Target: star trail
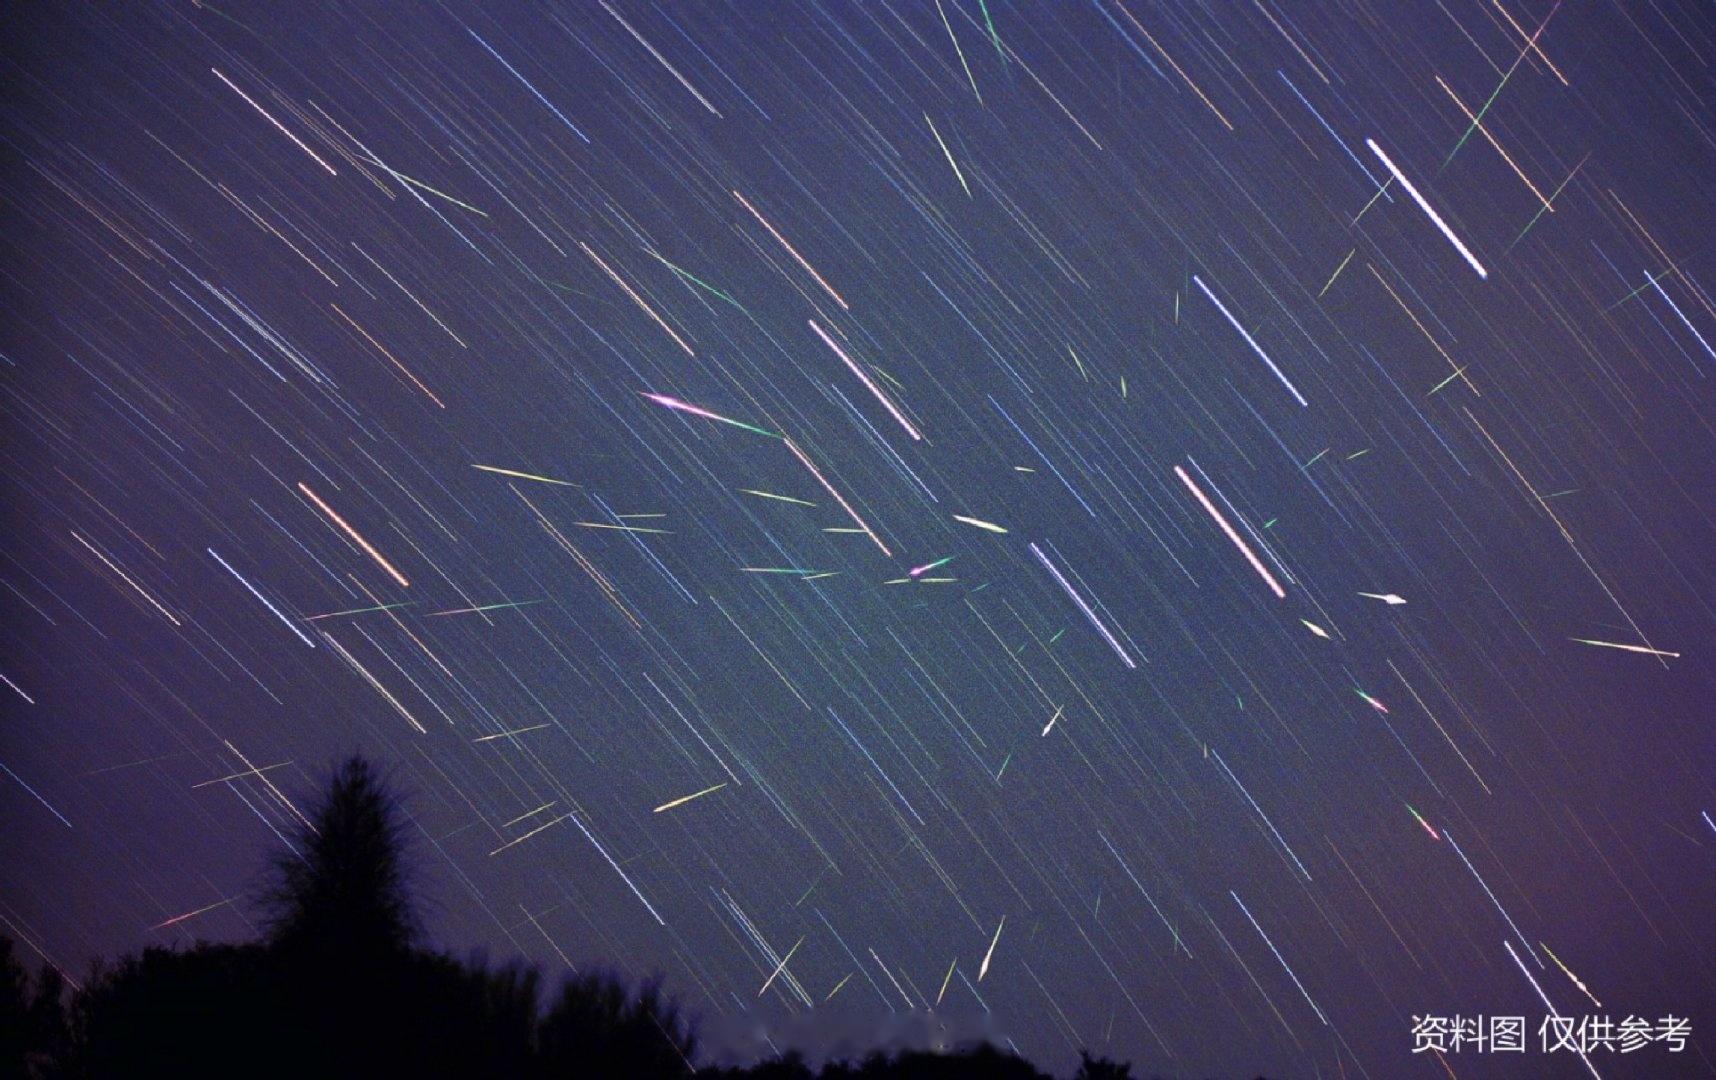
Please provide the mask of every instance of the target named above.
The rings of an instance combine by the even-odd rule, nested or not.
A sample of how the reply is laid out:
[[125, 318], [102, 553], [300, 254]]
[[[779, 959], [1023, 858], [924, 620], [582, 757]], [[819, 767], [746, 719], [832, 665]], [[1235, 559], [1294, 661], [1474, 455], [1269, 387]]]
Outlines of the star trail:
[[[5, 515], [0, 530], [0, 931], [77, 979], [96, 955], [254, 935], [254, 889], [335, 759], [361, 751], [403, 792], [431, 940], [445, 949], [650, 974], [701, 1019], [706, 1060], [740, 1064], [788, 1047], [985, 1036], [1065, 1075], [1083, 1047], [1164, 1076], [1716, 1075], [1716, 349], [1716, 19], [1703, 3], [1498, 0], [1368, 4], [920, 1], [229, 4], [72, 2], [7, 8], [0, 384]], [[1428, 1019], [1525, 1017], [1523, 1050], [1436, 1037]], [[1554, 1048], [1557, 1025], [1601, 1016], [1634, 1037]]]

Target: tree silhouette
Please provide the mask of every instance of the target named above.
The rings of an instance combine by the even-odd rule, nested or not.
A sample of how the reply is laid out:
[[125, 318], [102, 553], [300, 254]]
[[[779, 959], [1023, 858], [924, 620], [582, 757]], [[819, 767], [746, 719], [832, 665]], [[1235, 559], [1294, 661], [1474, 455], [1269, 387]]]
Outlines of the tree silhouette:
[[1078, 1070], [1074, 1075], [1073, 1080], [1131, 1080], [1131, 1071], [1130, 1062], [1117, 1063], [1106, 1057], [1093, 1058], [1087, 1050], [1080, 1050], [1081, 1063]]
[[593, 1080], [611, 1080], [686, 1077], [694, 1071], [691, 1061], [697, 1043], [690, 1024], [682, 1017], [676, 1004], [662, 995], [659, 981], [646, 981], [634, 996], [621, 978], [606, 972], [568, 976], [537, 1028], [537, 1052], [542, 1077], [578, 1077]]
[[499, 1053], [498, 1043], [485, 1046], [484, 972], [474, 971], [445, 956], [415, 948], [421, 935], [407, 873], [407, 831], [399, 803], [369, 760], [353, 755], [336, 767], [319, 799], [291, 838], [290, 849], [273, 856], [262, 902], [266, 915], [265, 949], [282, 988], [289, 1013], [323, 1060], [317, 1071], [339, 1075], [457, 1075], [488, 1051]]
[[276, 856], [272, 864], [274, 880], [264, 892], [269, 944], [288, 953], [340, 958], [350, 962], [387, 953], [401, 954], [417, 942], [420, 930], [407, 882], [405, 829], [397, 800], [384, 786], [372, 765], [363, 757], [354, 755], [337, 768], [318, 806], [296, 833], [294, 850]]
[[880, 1051], [873, 1051], [858, 1064], [838, 1061], [826, 1063], [818, 1076], [818, 1080], [1053, 1080], [1049, 1076], [1018, 1056], [1001, 1050], [986, 1041], [951, 1052], [916, 1050], [901, 1051], [891, 1056]]
[[31, 1048], [29, 1026], [28, 973], [14, 955], [13, 942], [8, 938], [0, 937], [0, 1078], [9, 1079], [28, 1076], [26, 1061]]
[[[264, 898], [269, 917], [264, 942], [148, 949], [96, 967], [66, 1009], [59, 970], [43, 967], [33, 987], [9, 940], [0, 935], [0, 1080], [129, 1076], [342, 1078], [503, 1076], [531, 1080], [570, 1077], [592, 1080], [662, 1080], [695, 1074], [696, 1027], [662, 991], [660, 978], [636, 984], [605, 970], [570, 976], [545, 1003], [538, 969], [518, 960], [493, 969], [479, 956], [463, 962], [423, 946], [407, 872], [407, 835], [399, 804], [370, 763], [355, 756], [338, 765], [289, 852], [274, 859]], [[1050, 1080], [1029, 1062], [986, 1043], [946, 1051], [873, 1052], [859, 1060], [825, 1062], [816, 1073], [795, 1053], [746, 1068], [708, 1068], [698, 1074], [706, 1080]], [[1085, 1054], [1074, 1080], [1128, 1080], [1131, 1066]]]
[[15, 954], [13, 940], [0, 934], [0, 1080], [8, 1080], [49, 1074], [64, 1054], [68, 1043], [68, 1033], [64, 999], [65, 980], [57, 968], [47, 964], [38, 970], [33, 991], [29, 975]]
[[109, 965], [98, 963], [82, 990], [74, 997], [71, 1013], [71, 1047], [55, 1076], [95, 1078], [146, 1074], [187, 1078], [245, 1075], [277, 1077], [310, 1074], [317, 1062], [314, 1043], [297, 1024], [264, 949], [253, 945], [215, 945], [203, 943], [183, 951], [152, 946]]

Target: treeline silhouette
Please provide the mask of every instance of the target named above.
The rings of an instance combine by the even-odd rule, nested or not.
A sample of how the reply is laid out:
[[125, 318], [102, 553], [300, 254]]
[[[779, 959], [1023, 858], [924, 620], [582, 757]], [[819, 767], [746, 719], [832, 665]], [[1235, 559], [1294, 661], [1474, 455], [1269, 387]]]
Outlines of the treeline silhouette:
[[[408, 880], [406, 835], [398, 803], [367, 760], [355, 756], [336, 768], [318, 805], [300, 824], [290, 849], [272, 861], [261, 900], [264, 934], [260, 942], [147, 948], [113, 962], [97, 961], [86, 981], [68, 995], [66, 978], [50, 963], [31, 979], [9, 938], [0, 935], [0, 1078], [287, 1077], [329, 1080], [346, 1077], [491, 1077], [644, 1080], [697, 1076], [720, 1080], [847, 1080], [989, 1077], [1030, 1080], [1048, 1076], [1020, 1058], [984, 1043], [949, 1054], [909, 1051], [825, 1063], [817, 1072], [795, 1053], [746, 1068], [697, 1068], [695, 1025], [653, 980], [635, 986], [611, 971], [570, 975], [546, 996], [539, 969], [517, 960], [494, 967], [477, 957], [465, 962], [426, 947]], [[1084, 1054], [1077, 1080], [1124, 1080], [1130, 1066]]]

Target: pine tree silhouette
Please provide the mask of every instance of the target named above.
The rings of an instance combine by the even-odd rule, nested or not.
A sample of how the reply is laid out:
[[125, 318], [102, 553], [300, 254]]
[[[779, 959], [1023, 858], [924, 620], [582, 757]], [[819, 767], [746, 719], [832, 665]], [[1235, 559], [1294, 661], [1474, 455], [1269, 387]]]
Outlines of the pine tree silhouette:
[[[567, 977], [545, 1001], [540, 970], [519, 960], [492, 969], [480, 956], [464, 962], [424, 946], [409, 883], [406, 821], [395, 798], [368, 761], [354, 756], [339, 765], [288, 852], [275, 859], [264, 899], [269, 918], [264, 942], [147, 949], [96, 968], [65, 1009], [61, 979], [50, 969], [38, 977], [34, 995], [8, 940], [0, 935], [0, 1078], [50, 1076], [60, 1080], [122, 1076], [308, 1078], [409, 1077], [419, 1080], [491, 1076], [536, 1080], [664, 1080], [696, 1074], [697, 1027], [662, 990], [659, 978], [635, 985], [615, 972], [597, 971]], [[751, 1067], [702, 1070], [709, 1080], [1050, 1080], [1028, 1062], [986, 1043], [954, 1051], [872, 1052], [861, 1060], [826, 1062], [816, 1074], [795, 1054]], [[1127, 1080], [1131, 1067], [1084, 1053], [1076, 1080]]]
[[397, 798], [384, 787], [373, 766], [361, 756], [353, 756], [337, 768], [320, 803], [297, 833], [293, 849], [273, 859], [274, 880], [264, 893], [263, 904], [268, 913], [268, 944], [285, 953], [352, 961], [369, 960], [384, 954], [402, 954], [418, 941], [420, 929], [408, 885], [406, 865], [406, 832]]

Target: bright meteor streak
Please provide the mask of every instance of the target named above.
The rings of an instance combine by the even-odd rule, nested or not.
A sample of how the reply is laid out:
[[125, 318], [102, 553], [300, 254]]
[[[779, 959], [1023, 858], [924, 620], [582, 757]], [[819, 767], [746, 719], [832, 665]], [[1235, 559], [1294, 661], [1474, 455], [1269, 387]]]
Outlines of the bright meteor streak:
[[998, 525], [977, 519], [960, 515], [952, 515], [953, 519], [962, 523], [997, 534], [1006, 534], [1009, 530]]
[[636, 291], [583, 242], [579, 240], [578, 245], [608, 276], [641, 309], [662, 329], [671, 337], [687, 355], [695, 357], [696, 353], [692, 349], [666, 322], [663, 318], [640, 297]]
[[465, 614], [478, 613], [524, 607], [546, 602], [544, 599], [510, 602], [502, 602], [493, 604], [427, 613], [427, 617], [447, 616]]
[[1435, 210], [1374, 140], [1367, 138], [1366, 144], [1455, 248], [1482, 279], [1487, 279], [1487, 271]]
[[1541, 969], [1543, 966], [1541, 960], [1537, 957], [1520, 932], [1517, 926], [1473, 865], [1450, 835], [1444, 831], [1443, 836], [1475, 878], [1525, 947], [1527, 954], [1531, 955]]
[[1680, 657], [1681, 653], [1641, 646], [1607, 642], [1587, 639], [1571, 638], [1569, 640], [1594, 646], [1605, 647], [1643, 654], [1676, 658]]
[[737, 489], [743, 493], [750, 494], [754, 496], [815, 508], [817, 504], [787, 496], [779, 495], [752, 489]]
[[578, 818], [575, 813], [566, 815], [585, 836], [615, 871], [660, 925], [667, 926], [666, 921], [656, 910], [615, 860]]
[[1327, 1017], [1311, 997], [1297, 976], [1287, 964], [1285, 959], [1235, 892], [1230, 889], [1230, 893], [1243, 912], [1292, 979], [1303, 996], [1326, 1026], [1329, 1022]]
[[783, 438], [788, 448], [835, 499], [854, 521], [877, 545], [885, 555], [891, 556], [891, 551], [860, 517], [850, 505], [826, 479], [810, 460], [792, 441]]
[[303, 621], [315, 621], [342, 616], [388, 610], [403, 607], [414, 606], [414, 602], [397, 602], [362, 608], [344, 610], [312, 616], [304, 617]]
[[656, 807], [653, 812], [658, 813], [674, 808], [695, 799], [719, 790], [727, 786], [727, 782], [723, 782], [692, 794], [686, 795]]
[[1057, 721], [1064, 711], [1064, 705], [1058, 707], [1048, 723], [1041, 733], [1041, 737], [1046, 737], [1050, 732]]
[[242, 584], [303, 642], [311, 648], [315, 648], [315, 644], [286, 618], [273, 603], [269, 600], [211, 548], [207, 548], [208, 553]]
[[1136, 668], [1136, 664], [1125, 651], [1113, 635], [1057, 568], [1052, 564], [1034, 542], [1028, 545], [1038, 560], [1050, 573], [1122, 660], [1128, 668]]
[[884, 406], [914, 440], [921, 441], [922, 436], [893, 403], [870, 378], [847, 354], [843, 348], [836, 342], [813, 320], [807, 320], [810, 327], [836, 354]]
[[1244, 541], [1180, 465], [1175, 465], [1174, 471], [1203, 507], [1214, 519], [1227, 536], [1241, 551], [1253, 567], [1263, 578], [1278, 598], [1285, 598], [1285, 591]]
[[264, 109], [253, 99], [217, 69], [210, 68], [211, 72], [282, 133], [309, 156], [330, 175], [337, 176], [336, 170], [312, 150], [300, 139]]
[[665, 407], [723, 423], [762, 435], [774, 438], [782, 438], [782, 436], [758, 427], [734, 420], [668, 396], [645, 392], [641, 395]]
[[91, 544], [72, 530], [70, 535], [100, 560], [174, 625], [178, 626], [183, 625], [173, 614], [157, 601], [134, 580]]
[[301, 481], [296, 487], [309, 499], [334, 523], [375, 561], [402, 587], [409, 587], [409, 581], [396, 569], [360, 534]]
[[989, 947], [981, 963], [978, 982], [981, 982], [987, 971], [989, 964], [1005, 923], [1005, 916], [1003, 916], [998, 924], [997, 929]]
[[[1510, 943], [1504, 940], [1502, 943], [1515, 963], [1531, 984], [1552, 1016], [1559, 1020], [1563, 1017], [1555, 1008], [1535, 978], [1523, 964], [1512, 948]], [[1601, 1080], [1600, 1075], [1590, 1061], [1584, 1050], [1576, 1050], [1587, 1068], [1597, 1080]]]
[[806, 938], [802, 936], [789, 950], [759, 990], [757, 996], [760, 997], [784, 970], [787, 964]]
[[556, 485], [580, 488], [584, 485], [503, 468], [477, 464], [472, 464], [471, 468], [492, 473]]
[[1264, 362], [1300, 405], [1308, 407], [1308, 402], [1252, 337], [1251, 335], [1198, 276], [1194, 275], [1192, 280], [1212, 302], [1253, 350]]
[[1409, 804], [1405, 804], [1407, 808], [1414, 818], [1428, 833], [1432, 838], [1439, 841], [1441, 837], [1429, 823]]
[[849, 310], [849, 305], [808, 262], [799, 253], [772, 224], [768, 221], [737, 191], [730, 192], [795, 260], [844, 310]]

